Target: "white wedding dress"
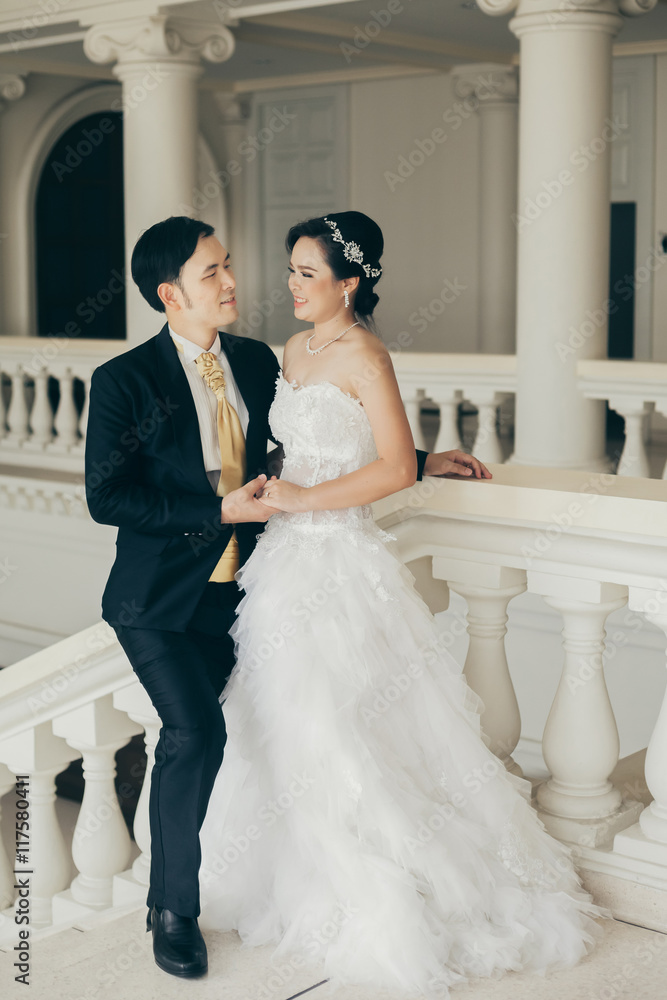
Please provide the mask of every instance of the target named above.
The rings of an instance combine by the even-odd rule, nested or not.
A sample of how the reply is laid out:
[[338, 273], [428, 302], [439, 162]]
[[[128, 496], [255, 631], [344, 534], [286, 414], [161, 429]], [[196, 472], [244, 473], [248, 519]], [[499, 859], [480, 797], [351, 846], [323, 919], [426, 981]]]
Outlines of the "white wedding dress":
[[[391, 537], [375, 526], [369, 507], [273, 516], [237, 579], [245, 591], [233, 631], [239, 659], [223, 694], [228, 742], [201, 833], [202, 927], [237, 930], [247, 945], [276, 943], [276, 960], [312, 963], [335, 983], [368, 984], [404, 995], [448, 996], [448, 986], [480, 976], [499, 976], [506, 970], [544, 971], [574, 965], [603, 933], [595, 918], [611, 914], [593, 904], [573, 869], [570, 851], [548, 835], [529, 801], [530, 783], [506, 772], [479, 734], [482, 703], [441, 641], [438, 625], [413, 587], [413, 578], [392, 550]], [[363, 405], [328, 381], [301, 387], [279, 376], [269, 422], [286, 449], [282, 478], [307, 487], [354, 471], [378, 457]]]

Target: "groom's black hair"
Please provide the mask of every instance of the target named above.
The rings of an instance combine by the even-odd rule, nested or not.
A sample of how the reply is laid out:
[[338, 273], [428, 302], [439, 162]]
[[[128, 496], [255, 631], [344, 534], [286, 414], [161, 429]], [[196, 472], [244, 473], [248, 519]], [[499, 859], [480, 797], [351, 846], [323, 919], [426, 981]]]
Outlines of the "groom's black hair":
[[179, 284], [182, 267], [194, 253], [200, 238], [211, 236], [214, 232], [214, 228], [208, 224], [198, 220], [183, 216], [175, 216], [162, 221], [152, 226], [141, 235], [134, 248], [131, 260], [131, 270], [132, 276], [142, 295], [153, 309], [165, 313], [165, 308], [157, 293], [158, 286], [164, 282]]

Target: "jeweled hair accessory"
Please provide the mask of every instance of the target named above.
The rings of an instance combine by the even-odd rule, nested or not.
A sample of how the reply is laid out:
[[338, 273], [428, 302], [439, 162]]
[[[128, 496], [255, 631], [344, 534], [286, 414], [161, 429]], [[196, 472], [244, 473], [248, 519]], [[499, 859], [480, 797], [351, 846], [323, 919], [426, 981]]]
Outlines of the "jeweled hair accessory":
[[348, 261], [359, 264], [363, 269], [367, 278], [371, 277], [376, 278], [380, 277], [382, 273], [382, 268], [372, 268], [369, 264], [365, 264], [363, 260], [363, 252], [357, 243], [345, 241], [340, 230], [334, 221], [324, 217], [323, 221], [333, 230], [332, 239], [336, 242], [343, 244], [343, 254]]

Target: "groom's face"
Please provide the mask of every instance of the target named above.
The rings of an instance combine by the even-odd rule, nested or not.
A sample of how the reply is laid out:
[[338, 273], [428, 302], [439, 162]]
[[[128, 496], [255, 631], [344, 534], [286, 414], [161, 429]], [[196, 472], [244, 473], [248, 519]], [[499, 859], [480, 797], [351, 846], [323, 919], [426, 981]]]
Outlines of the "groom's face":
[[174, 294], [179, 304], [183, 317], [200, 325], [212, 328], [224, 327], [239, 318], [235, 293], [236, 283], [231, 264], [230, 255], [214, 235], [200, 238], [194, 253], [182, 267], [178, 285], [174, 287]]

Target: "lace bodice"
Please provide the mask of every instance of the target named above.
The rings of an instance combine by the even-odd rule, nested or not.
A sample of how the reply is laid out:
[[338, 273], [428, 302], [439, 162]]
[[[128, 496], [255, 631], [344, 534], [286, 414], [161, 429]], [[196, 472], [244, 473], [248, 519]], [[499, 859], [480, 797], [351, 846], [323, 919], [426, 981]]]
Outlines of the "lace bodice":
[[[336, 385], [326, 381], [300, 386], [295, 382], [288, 382], [281, 373], [276, 381], [276, 395], [269, 414], [270, 425], [276, 439], [283, 443], [285, 454], [282, 477], [298, 485], [308, 487], [337, 478], [360, 468], [378, 457], [369, 420], [361, 403]], [[353, 525], [372, 518], [370, 507], [355, 507], [331, 511], [316, 511], [287, 515], [292, 525], [304, 524]]]

